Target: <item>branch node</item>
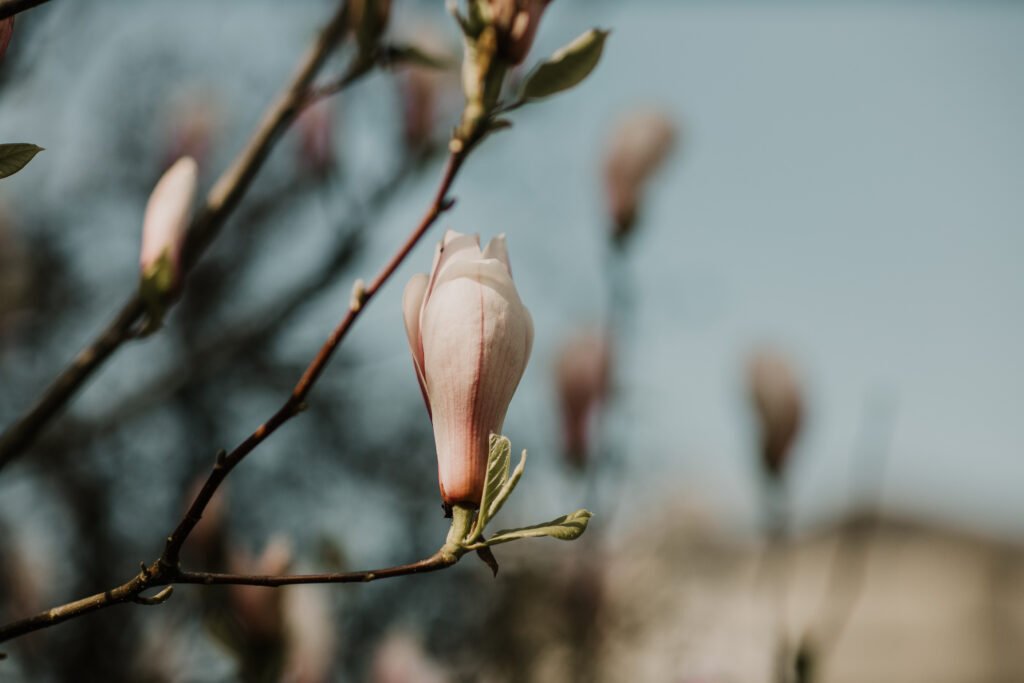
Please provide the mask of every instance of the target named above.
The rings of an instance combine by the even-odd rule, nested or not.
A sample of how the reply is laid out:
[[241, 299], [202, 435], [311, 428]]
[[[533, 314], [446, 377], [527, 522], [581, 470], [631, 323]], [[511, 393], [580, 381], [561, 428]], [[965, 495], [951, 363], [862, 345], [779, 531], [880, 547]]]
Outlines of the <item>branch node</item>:
[[215, 456], [215, 465], [223, 467], [226, 463], [227, 455], [227, 451], [223, 448], [218, 450]]

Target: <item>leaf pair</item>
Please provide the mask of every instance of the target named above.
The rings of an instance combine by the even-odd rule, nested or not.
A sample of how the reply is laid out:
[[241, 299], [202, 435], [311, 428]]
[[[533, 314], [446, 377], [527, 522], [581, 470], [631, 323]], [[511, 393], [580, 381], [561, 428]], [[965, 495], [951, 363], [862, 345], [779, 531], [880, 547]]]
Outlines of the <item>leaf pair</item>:
[[574, 540], [583, 534], [592, 515], [589, 511], [582, 509], [547, 522], [527, 527], [501, 530], [488, 539], [483, 538], [485, 527], [497, 514], [516, 486], [524, 473], [527, 452], [523, 451], [520, 461], [515, 470], [510, 473], [511, 459], [511, 443], [507, 437], [491, 434], [484, 490], [475, 522], [463, 545], [468, 550], [483, 551], [491, 546], [524, 538], [549, 537], [561, 540]]

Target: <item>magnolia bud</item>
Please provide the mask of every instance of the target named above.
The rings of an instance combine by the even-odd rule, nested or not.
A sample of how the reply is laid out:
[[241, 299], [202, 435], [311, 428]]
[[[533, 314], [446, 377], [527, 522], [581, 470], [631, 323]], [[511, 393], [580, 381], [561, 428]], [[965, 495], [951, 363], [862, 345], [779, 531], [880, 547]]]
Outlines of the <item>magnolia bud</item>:
[[661, 112], [636, 112], [623, 121], [612, 136], [605, 163], [605, 180], [608, 206], [613, 222], [614, 237], [618, 240], [624, 239], [632, 230], [647, 180], [661, 165], [673, 147], [675, 136], [675, 127], [672, 121]]
[[793, 370], [784, 358], [769, 350], [760, 350], [751, 357], [748, 367], [749, 390], [760, 424], [762, 465], [768, 475], [777, 478], [782, 474], [794, 441], [802, 422], [803, 408], [800, 386]]
[[403, 126], [404, 140], [407, 148], [413, 151], [423, 150], [429, 143], [435, 127], [438, 92], [440, 81], [439, 75], [435, 70], [421, 67], [413, 67], [406, 70], [400, 81], [403, 110]]
[[371, 683], [447, 683], [453, 679], [424, 650], [420, 641], [412, 635], [400, 632], [395, 632], [387, 637], [378, 647], [373, 656], [370, 677]]
[[323, 100], [307, 108], [298, 118], [299, 146], [300, 163], [314, 175], [323, 176], [335, 166], [336, 162], [334, 151], [334, 132], [332, 112], [329, 101]]
[[557, 384], [561, 407], [566, 456], [574, 466], [581, 467], [585, 464], [588, 453], [588, 430], [590, 421], [608, 395], [611, 359], [609, 340], [605, 334], [595, 330], [575, 335], [563, 346], [557, 362]]
[[[250, 585], [230, 585], [229, 590], [229, 599], [231, 608], [250, 642], [268, 643], [282, 641], [285, 633], [283, 614], [283, 592]], [[249, 573], [267, 575], [279, 575], [287, 572], [292, 562], [292, 553], [289, 543], [282, 537], [275, 537], [270, 540], [259, 558], [254, 560], [246, 554], [236, 553], [231, 562], [232, 571], [238, 573]]]
[[482, 496], [490, 434], [500, 434], [509, 403], [525, 370], [533, 342], [533, 323], [513, 284], [504, 235], [497, 236], [481, 251], [478, 236], [448, 231], [437, 250], [431, 275], [415, 275], [405, 288], [403, 303], [405, 325], [417, 375], [433, 422], [442, 500], [447, 505], [477, 506]]
[[492, 15], [492, 22], [497, 30], [499, 55], [511, 65], [518, 65], [523, 61], [532, 46], [543, 12], [550, 0], [488, 0]]
[[332, 673], [337, 647], [337, 632], [329, 601], [325, 600], [320, 586], [291, 586], [283, 589], [283, 618], [286, 634], [284, 670], [280, 680], [290, 683], [325, 683], [336, 679]]
[[12, 37], [15, 17], [10, 17], [4, 20], [0, 20], [0, 60], [4, 57]]
[[152, 308], [161, 309], [164, 297], [175, 291], [180, 281], [181, 273], [181, 255], [185, 240], [198, 180], [198, 166], [191, 157], [183, 157], [167, 170], [156, 185], [148, 201], [144, 220], [140, 261], [143, 295]]

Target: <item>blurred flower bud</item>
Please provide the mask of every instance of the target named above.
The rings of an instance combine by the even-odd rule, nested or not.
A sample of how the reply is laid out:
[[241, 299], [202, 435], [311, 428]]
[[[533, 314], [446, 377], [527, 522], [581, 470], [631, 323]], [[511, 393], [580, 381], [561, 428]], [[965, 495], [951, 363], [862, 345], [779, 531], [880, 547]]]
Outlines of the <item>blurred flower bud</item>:
[[328, 587], [306, 586], [291, 586], [284, 589], [283, 614], [286, 632], [285, 659], [284, 670], [281, 680], [290, 683], [327, 683], [335, 679], [332, 675], [337, 639], [337, 635], [330, 609], [330, 602], [324, 599], [323, 591]]
[[[279, 643], [284, 637], [283, 608], [282, 604], [283, 592], [259, 586], [245, 585], [229, 585], [229, 604], [250, 643]], [[268, 543], [260, 557], [255, 560], [245, 554], [237, 553], [231, 560], [232, 572], [266, 575], [278, 575], [287, 572], [292, 560], [290, 544], [282, 537], [274, 537]]]
[[411, 67], [404, 72], [400, 81], [403, 109], [403, 127], [404, 139], [407, 149], [414, 151], [422, 150], [429, 145], [435, 127], [438, 92], [440, 85], [440, 77], [436, 70], [422, 67]]
[[347, 15], [349, 29], [356, 38], [360, 48], [365, 53], [375, 48], [381, 36], [387, 27], [391, 8], [391, 0], [348, 0]]
[[610, 344], [607, 335], [596, 329], [578, 334], [569, 339], [562, 348], [557, 361], [556, 377], [562, 417], [566, 456], [572, 465], [581, 467], [585, 464], [588, 454], [588, 431], [591, 420], [608, 394], [611, 362]]
[[550, 0], [488, 0], [492, 14], [492, 21], [497, 31], [499, 55], [511, 65], [518, 65], [524, 60], [533, 44], [542, 15]]
[[14, 28], [14, 17], [10, 17], [4, 20], [0, 20], [0, 60], [2, 60], [6, 52], [12, 37]]
[[334, 123], [330, 103], [326, 100], [322, 100], [306, 108], [298, 118], [299, 146], [300, 163], [314, 175], [322, 177], [335, 167], [336, 161], [334, 150]]
[[436, 251], [432, 273], [415, 275], [405, 288], [403, 299], [404, 320], [418, 378], [433, 422], [441, 493], [444, 504], [478, 505], [482, 495], [490, 434], [500, 434], [509, 404], [525, 369], [534, 339], [531, 316], [519, 298], [511, 273], [504, 235], [494, 238], [481, 253], [478, 235], [465, 235], [449, 230]]
[[453, 679], [424, 651], [420, 641], [407, 633], [395, 632], [388, 636], [377, 648], [372, 658], [370, 683], [447, 683]]
[[777, 478], [782, 474], [794, 441], [802, 422], [803, 406], [800, 386], [793, 370], [784, 358], [771, 350], [759, 350], [751, 357], [748, 367], [749, 390], [760, 423], [762, 464], [767, 474]]
[[664, 161], [673, 146], [675, 138], [675, 125], [665, 114], [654, 111], [643, 111], [632, 114], [621, 123], [612, 136], [605, 163], [605, 181], [608, 206], [613, 222], [613, 237], [619, 242], [629, 235], [632, 230], [643, 195], [646, 182]]
[[[189, 537], [189, 543], [185, 545], [183, 550], [188, 554], [189, 563], [201, 570], [216, 570], [224, 566], [226, 559], [227, 542], [226, 523], [226, 488], [222, 485], [211, 499]], [[204, 475], [196, 479], [191, 486], [185, 499], [186, 509], [197, 496], [208, 478]]]
[[181, 275], [181, 255], [186, 237], [198, 180], [198, 166], [192, 158], [184, 157], [176, 162], [158, 181], [149, 199], [146, 209], [143, 228], [140, 262], [143, 294], [152, 310], [162, 308], [164, 298], [178, 287]]

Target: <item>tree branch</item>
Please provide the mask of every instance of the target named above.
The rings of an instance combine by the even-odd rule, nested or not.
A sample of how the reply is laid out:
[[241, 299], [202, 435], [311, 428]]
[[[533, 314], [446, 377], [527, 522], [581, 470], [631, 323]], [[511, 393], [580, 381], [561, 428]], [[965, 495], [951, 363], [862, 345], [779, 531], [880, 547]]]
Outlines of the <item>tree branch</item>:
[[[228, 217], [242, 198], [276, 142], [295, 119], [307, 102], [313, 80], [342, 36], [345, 28], [345, 2], [341, 2], [337, 11], [307, 52], [291, 81], [270, 106], [248, 143], [233, 163], [220, 177], [208, 194], [205, 204], [192, 221], [184, 251], [183, 270], [187, 274], [219, 232]], [[104, 330], [86, 346], [44, 391], [32, 407], [0, 434], [0, 469], [30, 446], [44, 428], [62, 409], [93, 373], [100, 367], [128, 340], [133, 338], [137, 326], [144, 316], [144, 306], [137, 292], [133, 292]], [[353, 83], [373, 68], [373, 62], [357, 58], [355, 65], [346, 75], [345, 86]]]
[[49, 0], [0, 0], [0, 20], [6, 19], [14, 16], [22, 12], [40, 5]]

